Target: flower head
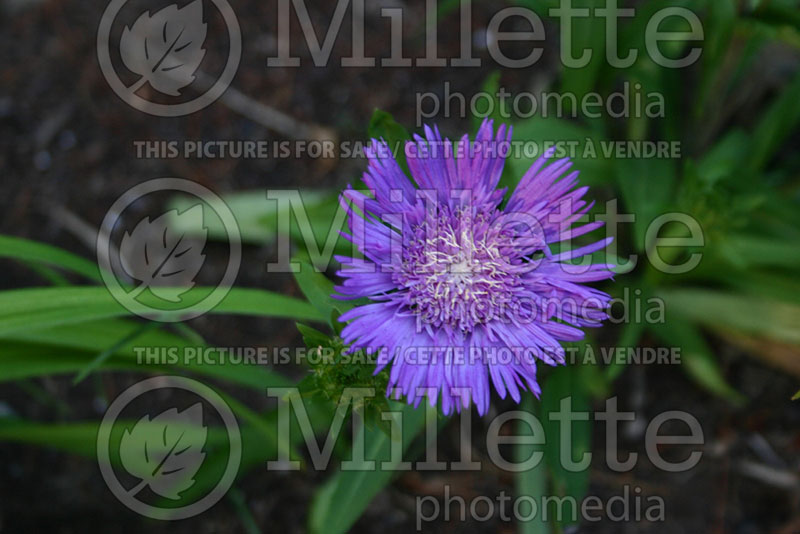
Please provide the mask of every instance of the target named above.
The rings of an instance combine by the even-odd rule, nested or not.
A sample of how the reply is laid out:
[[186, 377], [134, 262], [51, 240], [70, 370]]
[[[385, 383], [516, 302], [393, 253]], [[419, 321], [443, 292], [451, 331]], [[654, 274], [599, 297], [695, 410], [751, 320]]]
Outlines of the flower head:
[[568, 158], [551, 161], [552, 150], [542, 155], [525, 174], [503, 208], [505, 189], [497, 189], [512, 133], [503, 124], [494, 135], [491, 121], [484, 121], [473, 142], [466, 135], [456, 144], [442, 138], [437, 128], [425, 127], [425, 138], [418, 136], [405, 147], [412, 184], [383, 141], [373, 140], [367, 152], [369, 164], [363, 178], [372, 195], [347, 188], [341, 198], [348, 215], [349, 238], [364, 258], [336, 257], [343, 265], [336, 297], [371, 301], [342, 314], [344, 340], [355, 350], [377, 352], [377, 373], [391, 363], [389, 391], [417, 405], [426, 395], [433, 406], [440, 400], [445, 415], [475, 402], [481, 415], [489, 409], [490, 381], [502, 399], [508, 394], [518, 403], [521, 389], [541, 393], [536, 378], [537, 359], [551, 365], [565, 362], [565, 352], [560, 342], [582, 340], [582, 328], [601, 325], [610, 296], [583, 284], [612, 277], [611, 265], [573, 262], [606, 247], [610, 238], [577, 248], [570, 247], [572, 239], [599, 228], [603, 222], [578, 223], [593, 206], [582, 199], [588, 188], [577, 188], [577, 174]]

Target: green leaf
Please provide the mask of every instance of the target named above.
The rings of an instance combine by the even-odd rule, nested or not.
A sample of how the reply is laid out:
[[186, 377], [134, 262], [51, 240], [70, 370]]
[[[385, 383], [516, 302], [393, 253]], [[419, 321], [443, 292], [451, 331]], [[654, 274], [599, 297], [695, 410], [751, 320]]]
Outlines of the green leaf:
[[233, 486], [226, 495], [236, 511], [246, 534], [261, 534], [261, 531], [253, 515], [248, 506], [247, 498], [243, 491]]
[[[477, 131], [485, 117], [495, 121], [495, 128], [499, 123], [506, 122], [509, 114], [509, 110], [502, 108], [507, 103], [497, 98], [500, 86], [501, 71], [495, 70], [490, 73], [483, 82], [481, 89], [481, 93], [488, 95], [491, 100], [481, 99], [480, 102], [485, 103], [485, 107], [481, 107], [475, 110], [477, 113], [473, 114], [472, 121], [473, 131]], [[491, 113], [486, 112], [491, 111]]]
[[[542, 391], [540, 407], [542, 416], [541, 420], [545, 433], [544, 458], [552, 477], [553, 493], [560, 496], [570, 496], [580, 503], [588, 490], [590, 472], [588, 468], [575, 472], [566, 469], [561, 460], [562, 456], [579, 462], [584, 454], [591, 451], [591, 419], [561, 422], [550, 418], [551, 414], [560, 411], [562, 399], [571, 399], [571, 412], [589, 414], [591, 408], [588, 393], [580, 376], [579, 366], [572, 365], [555, 368], [545, 381]], [[571, 440], [564, 442], [561, 435], [561, 425], [571, 425]], [[563, 524], [570, 524], [568, 517]]]
[[[708, 3], [709, 11], [704, 20], [704, 33], [703, 52], [701, 57], [702, 65], [700, 72], [701, 79], [697, 92], [695, 103], [695, 114], [699, 116], [711, 106], [715, 111], [722, 107], [725, 98], [717, 98], [728, 87], [720, 86], [719, 74], [723, 65], [723, 60], [731, 51], [731, 40], [737, 18], [737, 6], [735, 2], [727, 1], [712, 1]], [[717, 97], [716, 101], [708, 101], [712, 95]]]
[[318, 272], [309, 263], [296, 258], [292, 261], [299, 263], [299, 270], [294, 275], [295, 280], [306, 298], [319, 313], [321, 317], [325, 317], [332, 327], [332, 316], [337, 303], [333, 301], [331, 296], [334, 292], [334, 283], [323, 274]]
[[798, 391], [792, 398], [793, 402], [795, 400], [800, 400], [800, 391]]
[[47, 281], [50, 285], [57, 286], [62, 286], [60, 287], [71, 285], [69, 281], [57, 270], [46, 265], [30, 261], [23, 261], [32, 271], [40, 276]]
[[792, 80], [782, 91], [780, 95], [762, 115], [758, 124], [752, 133], [752, 143], [748, 149], [749, 159], [749, 169], [751, 173], [764, 169], [769, 161], [782, 146], [786, 139], [793, 131], [800, 121], [800, 100], [797, 96], [800, 92], [800, 72], [797, 72]]
[[674, 161], [665, 159], [616, 159], [617, 179], [627, 211], [635, 215], [634, 227], [635, 243], [638, 251], [642, 251], [645, 247], [645, 237], [647, 229], [654, 219], [667, 211], [674, 192], [676, 180], [676, 173]]
[[800, 280], [795, 276], [762, 270], [750, 269], [745, 271], [728, 269], [722, 265], [714, 275], [714, 279], [723, 281], [735, 289], [743, 291], [754, 297], [772, 299], [800, 306]]
[[[288, 232], [289, 237], [303, 250], [308, 251], [313, 242], [319, 250], [323, 250], [328, 239], [332, 240], [334, 254], [350, 254], [353, 246], [343, 237], [338, 235], [336, 226], [343, 221], [340, 214], [339, 193], [335, 191], [319, 190], [306, 190], [298, 192], [301, 205], [290, 204], [292, 199], [297, 200], [297, 191], [270, 190], [277, 199], [268, 199], [263, 191], [250, 191], [233, 193], [223, 196], [223, 200], [235, 215], [243, 243], [261, 245], [275, 241], [282, 232]], [[210, 216], [203, 220], [209, 239], [228, 241], [228, 233], [219, 217]], [[179, 217], [172, 217], [169, 223], [170, 228], [189, 236], [197, 237], [197, 229], [188, 225]], [[189, 208], [194, 204], [194, 199], [178, 196], [171, 200], [170, 207], [174, 210], [181, 211]], [[279, 221], [288, 221], [288, 227], [284, 227]]]
[[791, 34], [788, 30], [794, 29], [796, 36], [796, 31], [800, 29], [800, 13], [797, 8], [797, 4], [795, 0], [754, 0], [751, 2], [752, 12], [751, 16], [760, 20], [767, 24]]
[[[139, 331], [143, 323], [116, 319], [108, 319], [72, 325], [57, 326], [34, 331], [20, 330], [0, 335], [0, 380], [13, 376], [24, 377], [77, 372], [84, 368], [96, 355]], [[202, 350], [206, 345], [191, 342], [162, 330], [151, 330], [120, 346], [108, 360], [104, 361], [100, 368], [108, 370], [133, 370], [152, 372], [180, 369], [246, 386], [261, 391], [266, 387], [286, 387], [293, 384], [290, 380], [262, 366], [254, 365], [207, 365], [194, 359], [187, 361], [181, 357], [172, 365], [161, 365], [148, 363], [146, 355], [140, 363], [134, 347], [172, 347], [181, 355], [187, 349]]]
[[[390, 481], [395, 474], [392, 467], [384, 469], [381, 464], [385, 461], [391, 461], [391, 433], [387, 433], [377, 427], [362, 424], [356, 439], [366, 439], [365, 459], [376, 461], [375, 470], [338, 471], [318, 490], [312, 502], [309, 514], [309, 529], [312, 534], [345, 534], [362, 514], [372, 500]], [[424, 408], [414, 409], [406, 405], [395, 404], [393, 409], [403, 413], [402, 450], [406, 450], [416, 436], [422, 430], [425, 421]]]
[[719, 363], [697, 328], [689, 322], [674, 318], [662, 324], [651, 324], [649, 329], [670, 346], [680, 347], [682, 368], [697, 383], [708, 391], [737, 405], [741, 405], [745, 400], [744, 396], [729, 385], [720, 368]]
[[[571, 50], [575, 57], [580, 57], [586, 50], [591, 56], [586, 64], [579, 67], [562, 67], [561, 94], [573, 93], [579, 102], [588, 93], [597, 89], [597, 81], [600, 75], [602, 67], [606, 64], [606, 50], [605, 43], [606, 21], [605, 17], [598, 16], [593, 9], [596, 5], [595, 0], [573, 0], [572, 9], [591, 8], [588, 16], [576, 17], [572, 19], [572, 23], [569, 30], [572, 34]], [[562, 41], [567, 37], [562, 35]]]
[[[644, 325], [639, 321], [628, 321], [623, 327], [617, 346], [625, 348], [636, 346], [644, 330]], [[615, 360], [608, 365], [604, 371], [606, 376], [609, 381], [613, 381], [625, 370], [625, 364]]]
[[[105, 287], [60, 287], [50, 288], [22, 289], [0, 292], [0, 334], [22, 330], [33, 330], [55, 326], [130, 315], [129, 311], [116, 301]], [[327, 320], [308, 303], [279, 294], [256, 289], [232, 288], [226, 297], [210, 313], [220, 314], [247, 315], [304, 320]], [[183, 309], [160, 312], [163, 317], [179, 317], [193, 310], [195, 306], [189, 306]], [[160, 302], [143, 292], [139, 300], [154, 306]], [[197, 287], [189, 290], [185, 295], [196, 292], [202, 295], [210, 293], [213, 288]], [[193, 301], [190, 297], [184, 296], [185, 301]]]
[[[524, 142], [525, 151], [517, 157], [512, 153], [506, 163], [511, 172], [504, 173], [499, 186], [513, 188], [538, 157], [550, 146], [556, 143], [555, 159], [570, 156], [573, 161], [572, 170], [579, 170], [581, 183], [585, 185], [595, 185], [603, 183], [611, 177], [611, 167], [609, 160], [603, 156], [603, 151], [605, 140], [602, 136], [578, 124], [554, 117], [533, 117], [514, 124], [513, 136], [515, 141]], [[527, 157], [524, 153], [529, 151], [534, 157]]]
[[0, 425], [0, 442], [7, 441], [50, 447], [63, 451], [91, 458], [96, 456], [96, 440], [100, 424], [99, 422], [64, 423], [43, 423], [20, 420], [1, 420]]
[[[264, 190], [235, 192], [224, 195], [222, 199], [234, 215], [240, 230], [241, 239], [245, 243], [260, 245], [274, 241], [278, 234], [278, 222], [288, 208], [288, 204], [267, 199]], [[338, 195], [335, 191], [323, 190], [305, 190], [300, 193], [303, 206], [308, 215], [315, 234], [320, 236], [324, 227], [330, 224], [338, 207]], [[229, 237], [222, 221], [218, 217], [210, 216], [203, 219], [203, 224], [208, 233], [208, 239], [227, 241]], [[176, 232], [196, 237], [199, 230], [180, 217], [170, 216], [169, 225]], [[184, 212], [196, 204], [196, 199], [183, 196], [176, 196], [169, 202], [170, 214]], [[294, 239], [302, 239], [296, 224], [292, 224], [291, 234]], [[280, 192], [274, 191], [276, 195]]]
[[745, 295], [704, 289], [675, 289], [661, 291], [660, 295], [664, 300], [668, 315], [666, 321], [670, 323], [676, 316], [717, 329], [731, 329], [793, 344], [800, 344], [800, 331], [797, 327], [800, 322], [800, 306], [782, 302]]
[[0, 235], [0, 257], [10, 258], [22, 261], [39, 263], [60, 268], [78, 274], [95, 281], [102, 281], [97, 264], [59, 248], [50, 245], [12, 236]]
[[[100, 421], [69, 423], [42, 423], [23, 420], [0, 420], [0, 442], [14, 442], [45, 447], [93, 459], [97, 457], [97, 438], [100, 427]], [[240, 429], [242, 440], [242, 457], [239, 471], [240, 475], [254, 467], [262, 465], [276, 454], [276, 443], [265, 440], [261, 432], [249, 426], [245, 426]], [[223, 470], [212, 466], [219, 466], [223, 468], [228, 461], [228, 454], [224, 453], [227, 448], [219, 446], [228, 441], [225, 429], [214, 427], [208, 430], [209, 455], [204, 463], [201, 472], [219, 472]], [[200, 476], [196, 483], [181, 497], [189, 502], [193, 495], [202, 496], [217, 483], [218, 479], [211, 480]], [[116, 428], [132, 428], [136, 422], [118, 420], [114, 423]], [[111, 454], [112, 465], [119, 466], [118, 455]], [[300, 432], [295, 432], [294, 436], [300, 436]]]
[[321, 346], [327, 346], [330, 342], [330, 337], [322, 332], [306, 325], [300, 323], [296, 323], [296, 326], [301, 334], [304, 342], [307, 347], [310, 348]]
[[101, 366], [104, 362], [121, 348], [133, 342], [144, 333], [160, 325], [154, 322], [145, 322], [136, 330], [127, 335], [99, 354], [80, 371], [73, 380], [73, 385], [76, 385], [97, 368]]
[[409, 132], [400, 124], [395, 121], [391, 114], [379, 109], [375, 109], [369, 123], [368, 130], [368, 136], [373, 139], [383, 139], [388, 145], [398, 163], [405, 173], [410, 176], [405, 154], [405, 142], [412, 138]]
[[[0, 345], [0, 383], [45, 375], [53, 375], [75, 373], [85, 368], [95, 354], [88, 352], [65, 347], [57, 348], [50, 346], [4, 341]], [[110, 357], [103, 361], [97, 368], [103, 370], [162, 372], [168, 372], [168, 367], [154, 365], [150, 366], [137, 366], [135, 361], [119, 357]]]
[[727, 132], [702, 158], [698, 163], [696, 171], [701, 181], [708, 186], [712, 186], [718, 182], [730, 177], [740, 170], [747, 156], [751, 138], [745, 131], [734, 129]]
[[[517, 499], [526, 496], [532, 498], [534, 502], [538, 503], [542, 502], [542, 497], [547, 495], [547, 467], [544, 461], [540, 461], [532, 470], [516, 474], [516, 481]], [[536, 515], [529, 521], [520, 521], [518, 532], [522, 534], [549, 534], [550, 530], [542, 515], [541, 510], [537, 510]], [[536, 445], [528, 445], [516, 444], [514, 448], [516, 462], [520, 463], [529, 459], [537, 450]], [[530, 393], [525, 393], [518, 409], [536, 415], [537, 399]], [[517, 426], [515, 434], [519, 436], [532, 436], [532, 430], [528, 424], [521, 421]], [[520, 509], [520, 516], [530, 516], [533, 511], [528, 509]]]
[[725, 236], [719, 244], [721, 254], [725, 256], [731, 264], [743, 268], [751, 268], [763, 266], [771, 266], [791, 268], [796, 268], [800, 263], [800, 240], [779, 239], [761, 235], [734, 234]]

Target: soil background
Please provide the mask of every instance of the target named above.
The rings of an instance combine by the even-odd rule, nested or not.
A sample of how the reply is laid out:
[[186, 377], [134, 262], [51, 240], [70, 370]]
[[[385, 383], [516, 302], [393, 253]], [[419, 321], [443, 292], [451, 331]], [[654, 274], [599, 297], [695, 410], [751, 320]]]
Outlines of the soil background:
[[[95, 37], [105, 3], [70, 0], [5, 0], [0, 3], [0, 177], [0, 232], [55, 244], [87, 258], [94, 258], [93, 235], [112, 203], [127, 189], [148, 179], [175, 175], [201, 183], [218, 193], [287, 188], [340, 188], [359, 179], [365, 161], [300, 158], [256, 159], [138, 158], [134, 142], [146, 140], [281, 140], [287, 137], [253, 119], [251, 112], [237, 113], [219, 101], [185, 118], [158, 118], [133, 109], [113, 93], [98, 67]], [[591, 533], [671, 533], [800, 534], [800, 493], [798, 489], [800, 404], [788, 402], [798, 385], [794, 380], [711, 338], [733, 386], [749, 398], [739, 409], [696, 388], [676, 366], [629, 366], [613, 388], [621, 409], [637, 412], [636, 423], [622, 427], [621, 450], [638, 452], [640, 459], [633, 471], [620, 475], [594, 462], [589, 493], [607, 499], [622, 492], [624, 485], [664, 498], [665, 522], [585, 522], [571, 531]], [[304, 125], [323, 128], [341, 140], [363, 140], [374, 108], [390, 111], [400, 124], [414, 125], [417, 94], [428, 91], [443, 95], [445, 81], [452, 91], [473, 95], [495, 67], [478, 45], [474, 53], [485, 61], [478, 68], [342, 68], [337, 60], [349, 54], [350, 16], [346, 16], [327, 67], [313, 66], [296, 19], [292, 17], [292, 49], [302, 60], [298, 68], [267, 67], [267, 58], [276, 54], [276, 1], [231, 0], [242, 30], [242, 60], [232, 86], [254, 101], [282, 111]], [[234, 504], [226, 499], [199, 517], [174, 523], [157, 523], [134, 514], [117, 501], [105, 485], [95, 462], [42, 448], [2, 443], [0, 452], [0, 533], [233, 533], [245, 531]], [[375, 499], [351, 532], [388, 534], [413, 532], [416, 499], [423, 494], [442, 497], [445, 484], [468, 500], [478, 495], [514, 494], [513, 476], [487, 468], [479, 473], [404, 473]], [[43, 422], [97, 418], [103, 413], [105, 403], [138, 378], [132, 375], [103, 373], [73, 388], [70, 376], [32, 380], [41, 397], [20, 383], [0, 383], [0, 410]], [[328, 473], [277, 474], [264, 468], [251, 471], [237, 485], [261, 532], [305, 533], [309, 500]], [[685, 410], [700, 420], [706, 438], [703, 447], [674, 447], [663, 453], [669, 458], [684, 458], [693, 450], [702, 450], [703, 458], [691, 472], [670, 475], [651, 466], [642, 445], [646, 423], [657, 414], [669, 410]], [[210, 343], [267, 346], [300, 346], [302, 342], [289, 321], [208, 316], [190, 322]], [[246, 246], [237, 284], [300, 295], [290, 276], [267, 274], [265, 265], [275, 257], [274, 245]], [[511, 92], [546, 87], [557, 75], [557, 64], [548, 51], [533, 69], [502, 71], [502, 84]], [[376, 13], [393, 2], [369, 2], [366, 31], [367, 53], [389, 57], [388, 26]], [[515, 532], [517, 526], [496, 516], [482, 522], [437, 521], [424, 526], [424, 532]], [[424, 5], [410, 2], [406, 9], [404, 44], [412, 57], [424, 54]], [[4, 289], [47, 284], [46, 280], [25, 266], [2, 260], [0, 283]], [[457, 10], [439, 21], [439, 48], [441, 57], [458, 57], [459, 16]], [[449, 424], [440, 437], [440, 459], [458, 459], [458, 424]], [[336, 1], [306, 2], [312, 20], [322, 29], [328, 26]], [[445, 134], [454, 137], [472, 129], [471, 118], [437, 118]], [[488, 2], [475, 2], [472, 24], [477, 36], [495, 10]], [[486, 458], [484, 421], [473, 417], [475, 456]], [[204, 64], [212, 69], [224, 62], [226, 49], [209, 47]], [[226, 386], [255, 408], [266, 408], [267, 398]], [[596, 424], [593, 449], [596, 459], [605, 454], [604, 425]], [[557, 50], [557, 30], [549, 24], [547, 51]], [[746, 467], [755, 463], [768, 468], [754, 476]], [[289, 375], [300, 376], [300, 369], [283, 369]], [[161, 206], [142, 206], [142, 211], [157, 211]], [[500, 401], [494, 411], [512, 407]]]

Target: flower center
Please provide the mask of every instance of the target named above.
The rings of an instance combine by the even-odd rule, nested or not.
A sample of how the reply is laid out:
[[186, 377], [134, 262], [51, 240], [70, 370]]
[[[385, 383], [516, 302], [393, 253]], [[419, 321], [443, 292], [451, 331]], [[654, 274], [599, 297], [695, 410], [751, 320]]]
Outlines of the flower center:
[[491, 226], [485, 215], [462, 212], [450, 213], [449, 209], [440, 207], [437, 216], [415, 227], [412, 237], [404, 243], [402, 270], [395, 273], [395, 281], [408, 290], [404, 292], [405, 302], [414, 313], [418, 314], [423, 322], [435, 327], [446, 325], [468, 332], [477, 324], [484, 323], [501, 314], [511, 302], [515, 289], [520, 282], [517, 274], [509, 271], [511, 259], [509, 255], [511, 235]]

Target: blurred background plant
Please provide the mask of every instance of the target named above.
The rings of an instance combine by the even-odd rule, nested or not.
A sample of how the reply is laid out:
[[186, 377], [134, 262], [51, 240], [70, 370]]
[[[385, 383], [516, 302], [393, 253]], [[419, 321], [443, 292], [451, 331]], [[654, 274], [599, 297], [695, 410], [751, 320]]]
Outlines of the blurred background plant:
[[[618, 50], [638, 50], [637, 60], [626, 70], [608, 66], [605, 58], [605, 20], [595, 16], [576, 19], [573, 46], [594, 51], [591, 64], [579, 69], [563, 68], [538, 88], [576, 96], [577, 101], [591, 91], [607, 96], [626, 89], [664, 95], [665, 117], [589, 118], [578, 109], [569, 119], [542, 108], [532, 118], [505, 117], [499, 99], [493, 106], [496, 120], [513, 123], [515, 140], [536, 143], [540, 153], [549, 142], [576, 143], [575, 167], [598, 201], [591, 215], [603, 213], [607, 201], [619, 199], [619, 213], [636, 215], [635, 223], [617, 225], [617, 256], [640, 258], [603, 288], [619, 299], [635, 292], [639, 302], [664, 301], [664, 322], [630, 321], [593, 331], [577, 348], [670, 346], [681, 348], [681, 370], [687, 376], [680, 388], [694, 387], [722, 401], [725, 418], [746, 412], [756, 396], [731, 382], [730, 353], [745, 354], [795, 384], [800, 380], [800, 134], [800, 11], [795, 1], [783, 0], [741, 2], [688, 0], [667, 3], [700, 13], [704, 28], [701, 59], [689, 69], [666, 69], [655, 64], [645, 49], [644, 26], [662, 2], [636, 2], [636, 15], [621, 22]], [[336, 356], [334, 366], [312, 366], [286, 375], [273, 367], [138, 365], [133, 347], [184, 347], [208, 345], [202, 325], [152, 323], [130, 315], [103, 287], [95, 261], [51, 245], [9, 235], [0, 238], [0, 255], [30, 269], [0, 293], [0, 378], [41, 408], [39, 419], [22, 416], [5, 402], [0, 423], [1, 441], [43, 446], [94, 458], [99, 417], [87, 417], [70, 395], [54, 394], [48, 376], [61, 376], [68, 389], [90, 381], [97, 398], [109, 401], [103, 379], [107, 374], [185, 373], [220, 385], [243, 426], [244, 454], [239, 481], [228, 498], [244, 532], [263, 532], [239, 484], [278, 455], [276, 411], [260, 399], [266, 388], [299, 385], [312, 406], [310, 416], [314, 427], [324, 433], [343, 387], [365, 385], [385, 389], [386, 376], [373, 377], [368, 366], [342, 363], [337, 317], [347, 304], [331, 299], [331, 275], [314, 271], [309, 242], [321, 248], [339, 209], [337, 193], [355, 175], [320, 188], [306, 188], [302, 195], [312, 235], [293, 216], [291, 238], [304, 267], [295, 277], [297, 291], [234, 288], [213, 314], [296, 320], [300, 338], [310, 349], [331, 348]], [[540, 416], [548, 436], [542, 468], [517, 475], [514, 484], [519, 495], [557, 494], [583, 498], [596, 471], [568, 472], [557, 461], [560, 449], [569, 446], [574, 457], [594, 449], [592, 422], [576, 422], [571, 443], [560, 444], [557, 427], [547, 417], [565, 396], [572, 396], [573, 410], [586, 410], [617, 392], [626, 367], [602, 362], [544, 370], [542, 400], [526, 395], [521, 408]], [[332, 470], [321, 480], [312, 476], [313, 495], [308, 502], [307, 521], [311, 532], [331, 534], [350, 531], [379, 493], [397, 477], [389, 469], [368, 472]], [[347, 459], [349, 440], [366, 439], [368, 459], [390, 459], [391, 427], [378, 416], [390, 407], [405, 412], [404, 448], [409, 460], [423, 454], [423, 409], [416, 411], [379, 398], [356, 409], [367, 422], [356, 431], [365, 435], [341, 436], [334, 453]], [[263, 189], [231, 191], [223, 196], [237, 218], [245, 244], [267, 247], [276, 240], [282, 204], [265, 201]], [[680, 159], [605, 157], [598, 148], [611, 141], [679, 141]], [[703, 245], [660, 247], [657, 239], [691, 236], [684, 224], [667, 225], [657, 235], [646, 231], [655, 218], [669, 211], [688, 214], [702, 227]], [[374, 111], [363, 137], [383, 137], [392, 142], [405, 140], [415, 128], [385, 111]], [[655, 251], [669, 264], [681, 264], [697, 252], [703, 255], [698, 267], [682, 274], [664, 274], [647, 257]], [[520, 523], [520, 533], [562, 532], [571, 527], [569, 519]], [[516, 157], [508, 161], [502, 180], [510, 189], [534, 160]], [[480, 79], [483, 90], [495, 95], [510, 73], [497, 70]], [[440, 23], [457, 24], [458, 1], [439, 2]], [[557, 1], [521, 0], [517, 3], [544, 15]], [[301, 436], [295, 427], [290, 445], [292, 457], [303, 459]], [[681, 58], [695, 41], [673, 41], [670, 52]], [[517, 446], [517, 458], [527, 458], [536, 446]], [[439, 123], [450, 136], [461, 135], [445, 118]], [[458, 424], [441, 418], [437, 427], [444, 432]], [[210, 240], [224, 236], [222, 228], [208, 227]], [[790, 410], [791, 390], [775, 410]], [[193, 494], [216, 482], [199, 478]], [[673, 31], [686, 30], [677, 19], [668, 19]], [[174, 197], [171, 207], [182, 209], [187, 200]], [[514, 408], [507, 403], [498, 403], [500, 410]], [[215, 343], [227, 341], [215, 331]], [[341, 240], [334, 249], [349, 250]]]

